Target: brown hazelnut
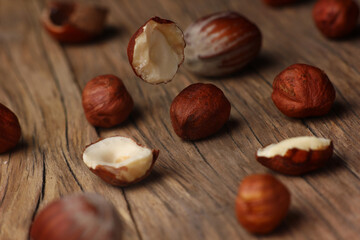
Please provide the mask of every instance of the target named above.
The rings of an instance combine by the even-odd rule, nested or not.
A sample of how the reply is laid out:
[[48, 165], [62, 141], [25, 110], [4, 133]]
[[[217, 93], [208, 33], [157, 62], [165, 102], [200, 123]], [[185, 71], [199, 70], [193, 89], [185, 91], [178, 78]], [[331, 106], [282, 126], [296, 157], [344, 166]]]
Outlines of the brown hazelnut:
[[336, 94], [333, 86], [326, 74], [321, 70], [312, 66], [304, 64], [294, 64], [287, 68], [278, 75], [276, 77], [273, 83], [273, 87], [272, 100], [279, 110], [284, 114], [289, 117], [303, 118], [313, 116], [320, 116], [329, 112], [334, 102]]
[[41, 20], [46, 30], [52, 37], [60, 42], [69, 43], [77, 43], [89, 41], [98, 35], [102, 33], [108, 11], [108, 9], [101, 7], [82, 3], [53, 1], [48, 3], [47, 7], [43, 11]]
[[185, 31], [185, 39], [187, 46], [185, 50], [185, 67], [190, 71], [196, 74], [210, 77], [221, 76], [233, 73], [241, 69], [245, 66], [257, 56], [261, 48], [262, 42], [262, 36], [258, 27], [253, 23], [243, 16], [235, 12], [219, 12], [201, 18], [190, 25]]
[[126, 89], [121, 79], [113, 75], [102, 75], [96, 77], [87, 83], [82, 93], [82, 101], [83, 107], [87, 120], [94, 126], [107, 128], [115, 126], [121, 123], [127, 119], [133, 108], [134, 104], [132, 98]]
[[277, 227], [287, 214], [290, 204], [290, 194], [287, 188], [278, 180], [274, 177], [268, 174], [255, 174], [244, 178], [240, 184], [236, 201], [236, 213], [238, 220], [247, 231], [258, 234], [266, 234], [271, 232]]
[[30, 240], [68, 240], [72, 239], [81, 240], [116, 240], [121, 239], [122, 229], [120, 218], [114, 206], [111, 204], [100, 195], [92, 193], [81, 193], [64, 197], [58, 200], [52, 202], [43, 208], [35, 218], [30, 229]]
[[171, 81], [175, 75], [179, 67], [183, 63], [184, 57], [184, 53], [185, 43], [182, 31], [175, 23], [169, 20], [158, 18], [160, 17], [153, 17], [137, 30], [130, 40], [127, 48], [128, 60], [135, 74], [140, 78], [146, 82], [153, 84], [165, 83]]
[[257, 151], [256, 156], [257, 161], [263, 165], [275, 171], [289, 175], [301, 175], [320, 168], [326, 165], [332, 157], [333, 151], [333, 144], [331, 140], [327, 139], [308, 136], [301, 137], [297, 137], [284, 140], [278, 143], [267, 146]]
[[150, 173], [159, 154], [159, 150], [151, 149], [141, 146], [131, 139], [126, 137], [115, 136], [100, 140], [87, 146], [83, 154], [83, 160], [90, 170], [105, 181], [110, 184], [123, 187], [136, 183], [147, 177]]
[[319, 0], [315, 5], [313, 9], [313, 18], [317, 27], [322, 33], [325, 36], [329, 38], [339, 38], [344, 37], [350, 34], [355, 28], [357, 24], [359, 16], [359, 9], [358, 5], [355, 1], [351, 0]]
[[231, 107], [230, 103], [221, 90], [212, 84], [195, 83], [189, 86], [180, 92], [173, 101], [170, 108], [170, 114], [172, 125], [176, 134], [181, 138], [185, 140], [195, 140], [207, 137], [215, 133], [222, 128], [222, 127], [228, 120], [230, 115]]
[[297, 2], [300, 0], [264, 0], [262, 1], [268, 5], [276, 7], [285, 5]]
[[10, 150], [16, 146], [21, 136], [21, 128], [17, 117], [12, 111], [2, 104], [0, 102], [0, 153], [4, 153]]

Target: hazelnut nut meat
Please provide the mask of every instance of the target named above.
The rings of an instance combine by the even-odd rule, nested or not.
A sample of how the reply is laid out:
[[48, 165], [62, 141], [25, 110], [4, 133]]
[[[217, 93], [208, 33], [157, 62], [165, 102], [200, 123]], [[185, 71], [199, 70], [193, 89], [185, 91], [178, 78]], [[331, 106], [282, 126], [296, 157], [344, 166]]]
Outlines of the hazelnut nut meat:
[[60, 42], [69, 43], [79, 43], [88, 41], [102, 33], [105, 23], [108, 10], [102, 7], [82, 3], [53, 1], [48, 3], [47, 7], [43, 11], [41, 19], [44, 27], [52, 37]]
[[269, 233], [275, 229], [285, 217], [288, 211], [290, 204], [290, 194], [287, 188], [278, 180], [274, 177], [268, 174], [255, 174], [245, 177], [242, 181], [239, 187], [235, 205], [236, 215], [241, 225], [249, 232], [257, 234], [265, 234]]
[[17, 144], [18, 143], [21, 136], [21, 128], [17, 117], [12, 111], [2, 104], [0, 102], [0, 153], [4, 153], [14, 148]]
[[88, 82], [82, 92], [82, 103], [86, 118], [87, 118], [88, 122], [95, 126], [109, 128], [117, 125], [123, 122], [127, 119], [133, 108], [134, 104], [132, 98], [126, 89], [121, 79], [113, 75], [102, 75], [96, 77]]
[[339, 38], [344, 37], [348, 35], [353, 32], [357, 25], [359, 16], [359, 6], [355, 1], [351, 0], [318, 0], [313, 9], [313, 18], [316, 25], [323, 35], [329, 38]]
[[132, 139], [125, 137], [116, 136], [100, 140], [86, 147], [86, 148], [83, 154], [83, 160], [84, 162], [92, 172], [108, 183], [117, 186], [127, 186], [140, 181], [149, 175], [158, 156], [159, 151], [154, 149], [153, 150], [139, 145]]
[[287, 68], [278, 75], [276, 77], [273, 83], [273, 87], [272, 100], [279, 110], [284, 114], [289, 117], [301, 118], [324, 115], [329, 112], [334, 102], [336, 95], [334, 87], [325, 73], [318, 68], [304, 64], [294, 64]]
[[114, 206], [101, 196], [94, 193], [82, 193], [78, 194], [70, 195], [54, 201], [43, 208], [37, 215], [34, 220], [30, 229], [30, 240], [68, 240], [72, 239], [81, 240], [116, 240], [121, 239], [122, 231], [120, 218]]
[[302, 137], [298, 137], [287, 139], [278, 143], [270, 145], [257, 151], [256, 156], [257, 161], [269, 168], [280, 173], [290, 175], [301, 175], [320, 168], [326, 165], [332, 157], [333, 151], [333, 144], [331, 140], [323, 138], [319, 138], [311, 136], [304, 136]]
[[171, 81], [175, 75], [179, 67], [182, 63], [184, 59], [184, 53], [185, 43], [181, 29], [173, 22], [169, 20], [162, 19], [158, 17], [153, 17], [144, 24], [143, 26], [139, 28], [131, 38], [128, 45], [127, 51], [129, 62], [135, 74], [140, 78], [146, 82], [153, 84], [165, 83]]
[[189, 71], [202, 76], [212, 77], [221, 76], [233, 73], [241, 69], [257, 56], [260, 50], [262, 43], [262, 36], [258, 27], [243, 16], [235, 12], [219, 12], [204, 17], [191, 24], [185, 31], [185, 39], [187, 46], [185, 50], [185, 66]]
[[176, 134], [181, 138], [185, 140], [195, 140], [207, 137], [215, 133], [222, 128], [222, 127], [228, 120], [230, 115], [231, 107], [230, 103], [221, 90], [212, 84], [195, 83], [189, 86], [180, 92], [173, 101], [170, 108], [170, 114], [172, 125]]

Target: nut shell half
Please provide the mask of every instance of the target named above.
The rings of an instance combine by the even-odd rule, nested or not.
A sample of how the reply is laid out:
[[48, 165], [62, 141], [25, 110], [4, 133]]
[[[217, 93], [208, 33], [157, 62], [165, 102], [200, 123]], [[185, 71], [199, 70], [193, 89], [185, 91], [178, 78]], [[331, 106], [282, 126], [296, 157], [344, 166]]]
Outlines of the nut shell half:
[[268, 174], [255, 174], [244, 178], [240, 184], [236, 201], [236, 215], [241, 225], [249, 232], [259, 234], [266, 234], [272, 231], [277, 227], [287, 214], [290, 204], [290, 194], [287, 188], [278, 180], [274, 177]]
[[325, 73], [318, 68], [304, 64], [295, 64], [290, 66], [277, 75], [273, 83], [273, 92], [271, 97], [274, 103], [282, 113], [289, 117], [301, 118], [324, 115], [329, 112], [335, 100], [336, 94], [334, 87]]
[[170, 108], [170, 115], [173, 128], [176, 134], [181, 138], [185, 140], [195, 140], [208, 137], [220, 130], [230, 117], [231, 107], [230, 103], [221, 90], [212, 84], [195, 83], [189, 86], [180, 92], [173, 101]]
[[[318, 169], [324, 167], [328, 163], [331, 158], [333, 154], [333, 144], [331, 140], [327, 139], [312, 137], [298, 137], [283, 141], [277, 144], [273, 144], [259, 150], [256, 154], [256, 158], [258, 162], [267, 167], [273, 170], [283, 174], [290, 175], [301, 175]], [[291, 145], [284, 146], [280, 154], [275, 153], [268, 155], [260, 153], [265, 149], [273, 147], [279, 144], [284, 144], [285, 141], [292, 141]], [[309, 143], [309, 145], [305, 147], [300, 146], [305, 143], [303, 142], [305, 141]]]
[[87, 240], [116, 240], [121, 239], [122, 229], [120, 218], [114, 206], [101, 196], [93, 193], [81, 193], [64, 197], [58, 200], [52, 202], [43, 208], [35, 218], [30, 229], [30, 239], [33, 240]]
[[83, 160], [90, 170], [106, 182], [113, 185], [123, 187], [136, 183], [147, 177], [150, 173], [159, 155], [159, 150], [149, 149], [140, 145], [130, 138], [118, 136], [98, 140], [87, 146], [83, 154]]
[[52, 37], [60, 42], [67, 43], [80, 43], [89, 41], [98, 35], [102, 33], [105, 23], [108, 10], [105, 8], [88, 4], [80, 3], [53, 1], [48, 3], [47, 7], [43, 11], [41, 19], [44, 27]]
[[10, 150], [16, 146], [21, 136], [21, 128], [17, 117], [12, 111], [2, 104], [0, 102], [0, 153], [4, 153]]

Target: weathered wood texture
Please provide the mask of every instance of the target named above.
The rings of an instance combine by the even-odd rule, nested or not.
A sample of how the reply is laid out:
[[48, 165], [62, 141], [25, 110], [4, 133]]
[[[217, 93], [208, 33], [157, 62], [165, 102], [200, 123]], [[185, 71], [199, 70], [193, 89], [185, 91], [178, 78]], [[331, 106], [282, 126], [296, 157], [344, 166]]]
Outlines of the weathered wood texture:
[[[313, 0], [281, 9], [272, 9], [263, 5], [260, 0], [184, 0], [180, 1], [164, 0], [145, 1], [141, 0], [105, 0], [100, 3], [110, 8], [109, 28], [103, 38], [85, 45], [61, 45], [48, 36], [38, 21], [44, 0], [0, 0], [0, 102], [11, 108], [18, 116], [22, 127], [23, 136], [20, 144], [12, 153], [0, 155], [0, 240], [27, 240], [29, 227], [33, 218], [41, 208], [51, 201], [69, 193], [84, 191], [98, 192], [114, 203], [123, 219], [124, 239], [254, 239], [263, 237], [250, 235], [238, 225], [234, 212], [234, 202], [239, 182], [245, 176], [252, 173], [271, 172], [255, 161], [254, 154], [259, 147], [290, 137], [305, 135], [323, 136], [333, 139], [335, 147], [333, 162], [326, 169], [301, 177], [289, 177], [273, 173], [289, 187], [292, 195], [291, 209], [284, 223], [265, 239], [357, 239], [360, 235], [360, 166], [359, 161], [360, 143], [360, 38], [359, 33], [343, 41], [329, 41], [323, 38], [315, 28], [311, 16]], [[206, 14], [229, 9], [240, 12], [259, 25], [264, 37], [261, 55], [243, 71], [231, 77], [216, 79], [198, 78], [182, 68], [170, 84], [154, 86], [145, 83], [135, 77], [127, 61], [126, 47], [131, 34], [150, 17], [156, 15], [173, 20], [184, 30], [193, 20]], [[91, 173], [82, 162], [81, 155], [85, 146], [98, 138], [119, 134], [133, 137], [141, 143], [160, 150], [160, 157], [150, 177], [137, 185], [123, 189], [110, 186]], [[326, 117], [299, 120], [287, 118], [278, 111], [270, 99], [272, 82], [276, 74], [289, 65], [297, 62], [313, 64], [325, 70], [336, 88], [337, 94], [336, 104]], [[221, 88], [232, 104], [231, 119], [217, 135], [205, 140], [193, 142], [183, 142], [173, 132], [169, 116], [169, 109], [172, 99], [185, 87], [194, 82], [211, 82]], [[87, 82], [96, 75], [111, 73], [121, 77], [135, 100], [135, 109], [128, 121], [113, 129], [95, 129], [86, 122], [81, 105], [81, 90]]]

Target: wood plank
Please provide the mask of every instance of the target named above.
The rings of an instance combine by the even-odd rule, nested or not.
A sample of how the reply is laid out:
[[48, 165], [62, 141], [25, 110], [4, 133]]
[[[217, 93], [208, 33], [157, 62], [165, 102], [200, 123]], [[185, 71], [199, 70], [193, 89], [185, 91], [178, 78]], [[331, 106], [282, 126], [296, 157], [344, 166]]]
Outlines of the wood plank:
[[[190, 0], [176, 1], [163, 0], [145, 1], [136, 0], [128, 1], [105, 0], [100, 3], [111, 8], [108, 32], [104, 38], [85, 45], [59, 45], [43, 31], [38, 19], [44, 1], [16, 0], [22, 7], [5, 0], [0, 0], [0, 72], [8, 81], [0, 80], [0, 101], [16, 112], [23, 129], [23, 139], [15, 152], [0, 156], [0, 239], [25, 239], [34, 214], [51, 200], [72, 192], [83, 191], [98, 192], [113, 201], [124, 221], [124, 239], [282, 239], [352, 239], [360, 235], [359, 217], [360, 201], [360, 167], [357, 163], [360, 120], [359, 89], [357, 85], [360, 73], [358, 57], [360, 52], [358, 36], [342, 41], [329, 41], [323, 38], [314, 27], [311, 16], [312, 1], [281, 9], [270, 9], [259, 1], [201, 0], [195, 2]], [[156, 15], [173, 20], [184, 30], [193, 20], [210, 13], [229, 9], [240, 12], [259, 25], [265, 38], [260, 56], [243, 71], [232, 76], [218, 79], [208, 79], [195, 76], [182, 67], [172, 82], [165, 85], [152, 86], [136, 78], [127, 61], [126, 48], [130, 35], [149, 18]], [[114, 135], [131, 136], [143, 144], [160, 149], [160, 157], [150, 177], [138, 185], [122, 189], [109, 186], [91, 173], [81, 161], [83, 147], [98, 138]], [[270, 99], [273, 78], [283, 69], [298, 61], [318, 66], [327, 72], [337, 91], [337, 100], [331, 112], [325, 117], [300, 120], [284, 117], [276, 108]], [[234, 201], [239, 183], [244, 176], [260, 172], [272, 172], [289, 187], [292, 195], [292, 204], [289, 214], [278, 230], [266, 237], [250, 235], [238, 225], [234, 212]], [[210, 82], [221, 88], [232, 104], [231, 119], [220, 132], [211, 138], [194, 142], [181, 141], [172, 130], [169, 115], [170, 102], [183, 88], [194, 82]], [[290, 177], [277, 174], [263, 167], [254, 160], [254, 153], [261, 146], [299, 135], [315, 135], [334, 139], [335, 155], [329, 167], [302, 177]], [[90, 79], [98, 75], [113, 73], [123, 80], [135, 102], [135, 109], [126, 123], [110, 129], [95, 129], [87, 123], [81, 108], [81, 90]]]

